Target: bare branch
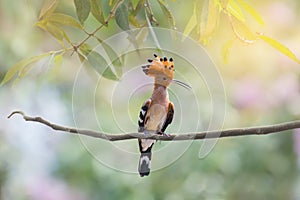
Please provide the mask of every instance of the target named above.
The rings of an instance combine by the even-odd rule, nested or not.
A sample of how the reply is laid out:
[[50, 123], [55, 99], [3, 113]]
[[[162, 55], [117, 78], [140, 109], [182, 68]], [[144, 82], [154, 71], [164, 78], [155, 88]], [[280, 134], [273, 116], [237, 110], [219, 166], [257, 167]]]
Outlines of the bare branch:
[[14, 111], [7, 117], [10, 118], [16, 114], [22, 115], [23, 119], [27, 121], [37, 122], [45, 125], [55, 130], [60, 131], [83, 135], [106, 140], [113, 141], [133, 139], [138, 139], [136, 138], [145, 139], [151, 139], [167, 141], [176, 140], [194, 140], [215, 138], [224, 137], [230, 137], [252, 135], [263, 135], [280, 132], [293, 129], [300, 128], [300, 120], [271, 125], [255, 127], [239, 128], [223, 130], [210, 131], [206, 131], [194, 133], [189, 133], [177, 135], [172, 134], [168, 136], [164, 135], [152, 134], [147, 135], [140, 133], [113, 134], [107, 134], [91, 130], [80, 129], [58, 125], [50, 122], [46, 120], [41, 117], [35, 117], [27, 116], [24, 112], [20, 111]]

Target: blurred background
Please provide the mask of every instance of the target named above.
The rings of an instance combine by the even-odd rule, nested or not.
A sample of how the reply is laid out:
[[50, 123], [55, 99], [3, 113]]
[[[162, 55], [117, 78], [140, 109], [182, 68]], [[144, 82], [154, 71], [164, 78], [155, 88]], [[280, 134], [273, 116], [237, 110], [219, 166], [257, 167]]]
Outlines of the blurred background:
[[[23, 110], [29, 115], [38, 115], [58, 124], [93, 129], [109, 133], [134, 132], [138, 129], [136, 123], [141, 103], [151, 95], [151, 80], [140, 71], [140, 64], [152, 56], [153, 49], [142, 51], [139, 59], [134, 53], [128, 55], [123, 79], [119, 82], [100, 79], [81, 68], [81, 64], [76, 56], [66, 55], [60, 68], [54, 70], [51, 59], [41, 61], [17, 84], [6, 84], [0, 88], [0, 199], [45, 200], [72, 199], [76, 200], [95, 199], [223, 199], [300, 199], [300, 130], [265, 136], [250, 136], [220, 139], [206, 156], [199, 158], [199, 150], [204, 141], [172, 142], [174, 143], [160, 142], [156, 144], [152, 162], [153, 170], [148, 178], [140, 178], [135, 171], [139, 157], [137, 142], [133, 140], [111, 143], [95, 139], [54, 131], [40, 124], [26, 122], [18, 115], [8, 120], [7, 116], [14, 110]], [[224, 128], [244, 127], [271, 124], [299, 119], [300, 111], [299, 65], [260, 40], [253, 45], [236, 44], [231, 48], [228, 63], [224, 63], [221, 52], [221, 46], [226, 40], [228, 26], [223, 25], [205, 49], [209, 56], [203, 65], [216, 67], [223, 84], [219, 91], [226, 110], [220, 110], [220, 116], [224, 121]], [[42, 2], [35, 0], [0, 0], [0, 78], [2, 79], [9, 68], [21, 59], [61, 48], [55, 39], [34, 25], [38, 17]], [[194, 90], [191, 94], [178, 86], [170, 86], [170, 98], [176, 105], [175, 120], [167, 131], [181, 133], [208, 129], [212, 113], [212, 96], [210, 88], [206, 84], [204, 74], [196, 76], [188, 62], [178, 55], [168, 52], [167, 56], [173, 56], [178, 62], [177, 78], [191, 84]], [[286, 45], [300, 58], [299, 0], [248, 0], [262, 16], [266, 25], [258, 30]], [[182, 1], [168, 1], [168, 5], [175, 17], [177, 30], [182, 32], [190, 17], [192, 6]], [[63, 1], [58, 9], [74, 14], [74, 7], [71, 1]], [[120, 31], [113, 22], [111, 29], [102, 33], [106, 38]], [[73, 33], [74, 41], [79, 41], [85, 34]], [[159, 7], [153, 7], [154, 12], [161, 18]], [[201, 56], [204, 51], [187, 47], [187, 51], [201, 51]], [[95, 20], [88, 18], [92, 28]], [[226, 94], [226, 102], [222, 96], [223, 88]]]

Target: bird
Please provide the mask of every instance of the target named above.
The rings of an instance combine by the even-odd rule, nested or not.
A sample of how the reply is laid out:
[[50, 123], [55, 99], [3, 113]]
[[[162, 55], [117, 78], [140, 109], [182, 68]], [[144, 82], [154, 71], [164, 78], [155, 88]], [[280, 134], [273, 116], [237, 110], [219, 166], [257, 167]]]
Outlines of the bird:
[[[151, 97], [144, 102], [139, 113], [138, 126], [138, 132], [146, 134], [155, 133], [157, 134], [169, 136], [165, 131], [168, 125], [172, 123], [174, 114], [174, 104], [169, 100], [168, 89], [169, 85], [174, 82], [186, 88], [190, 89], [190, 86], [180, 81], [174, 79], [174, 73], [175, 71], [173, 58], [169, 58], [165, 57], [162, 58], [155, 54], [154, 55], [154, 59], [148, 59], [149, 64], [142, 66], [142, 69], [145, 74], [146, 75], [154, 78], [154, 86], [153, 91]], [[140, 157], [138, 167], [138, 171], [141, 177], [148, 176], [150, 173], [150, 167], [152, 154], [151, 151], [154, 144], [157, 140], [149, 139], [138, 139], [139, 150], [141, 154]]]

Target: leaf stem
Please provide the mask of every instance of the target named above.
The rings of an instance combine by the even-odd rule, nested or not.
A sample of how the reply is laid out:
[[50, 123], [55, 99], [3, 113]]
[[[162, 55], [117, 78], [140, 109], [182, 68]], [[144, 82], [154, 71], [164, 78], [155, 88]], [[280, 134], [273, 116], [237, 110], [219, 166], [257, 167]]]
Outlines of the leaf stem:
[[84, 39], [77, 45], [72, 45], [75, 52], [77, 52], [78, 48], [82, 45], [88, 40], [92, 37], [100, 30], [105, 26], [107, 26], [109, 21], [110, 21], [111, 18], [113, 18], [118, 7], [124, 0], [118, 0], [114, 6], [111, 10], [108, 17], [106, 18], [105, 23], [106, 24], [102, 24], [91, 33], [88, 33], [84, 28], [84, 31], [88, 36]]

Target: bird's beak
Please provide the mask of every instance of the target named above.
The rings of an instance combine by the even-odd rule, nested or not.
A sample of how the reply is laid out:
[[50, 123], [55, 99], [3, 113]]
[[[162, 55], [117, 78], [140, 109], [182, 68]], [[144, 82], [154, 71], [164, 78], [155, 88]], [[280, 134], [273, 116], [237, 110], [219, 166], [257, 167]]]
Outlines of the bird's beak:
[[144, 65], [146, 66], [142, 66], [142, 69], [145, 74], [148, 75], [149, 71], [150, 65]]
[[174, 79], [171, 81], [189, 90], [193, 89], [192, 88], [191, 86], [181, 81]]

